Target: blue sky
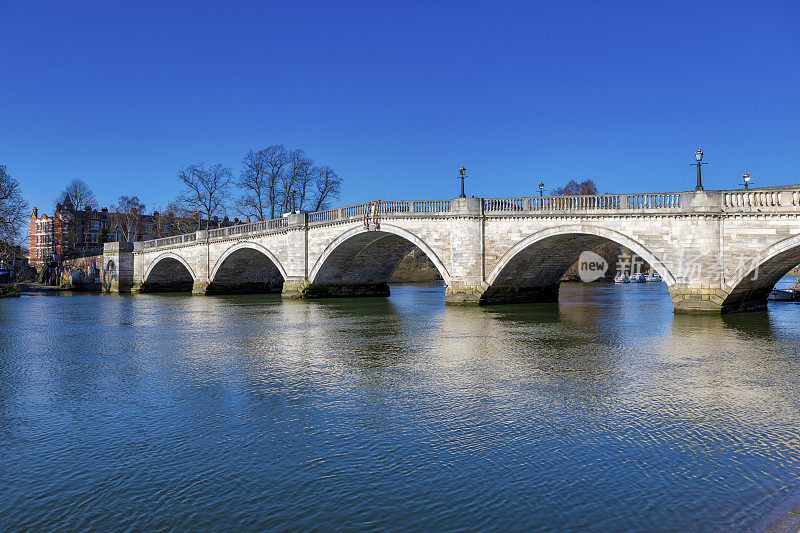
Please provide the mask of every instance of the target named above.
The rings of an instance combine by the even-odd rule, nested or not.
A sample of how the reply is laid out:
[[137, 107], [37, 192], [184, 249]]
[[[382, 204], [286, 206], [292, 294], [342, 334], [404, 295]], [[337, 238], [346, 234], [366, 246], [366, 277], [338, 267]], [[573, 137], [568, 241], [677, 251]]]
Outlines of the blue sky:
[[758, 185], [800, 183], [800, 2], [328, 2], [147, 2], [49, 3], [0, 1], [0, 160], [20, 182], [30, 203], [50, 213], [56, 193], [73, 177], [85, 179], [105, 206], [122, 194], [139, 196], [150, 208], [163, 206], [179, 192], [176, 170], [193, 162], [224, 163], [237, 173], [245, 151], [277, 143], [303, 148], [319, 162], [331, 165], [345, 180], [339, 205], [375, 199], [452, 198], [458, 194], [457, 170], [463, 163], [469, 171], [467, 194], [484, 196], [535, 195], [540, 178], [552, 189], [573, 178], [593, 178], [604, 192], [683, 191], [694, 187], [692, 154], [700, 144], [706, 154], [706, 188], [735, 188], [747, 169]]

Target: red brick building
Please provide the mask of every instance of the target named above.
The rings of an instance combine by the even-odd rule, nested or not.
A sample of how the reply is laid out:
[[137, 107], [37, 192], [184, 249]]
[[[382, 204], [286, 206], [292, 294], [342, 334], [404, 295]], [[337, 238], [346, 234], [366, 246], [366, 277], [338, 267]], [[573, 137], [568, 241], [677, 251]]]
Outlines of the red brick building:
[[[106, 207], [99, 210], [86, 209], [75, 213], [58, 203], [54, 215], [50, 218], [46, 213], [39, 216], [37, 208], [33, 208], [30, 221], [30, 253], [29, 264], [34, 265], [81, 255], [101, 254], [104, 242], [120, 242], [124, 237], [123, 233], [113, 222], [113, 214]], [[183, 224], [176, 223], [174, 217], [172, 224], [166, 223], [164, 218], [156, 212], [150, 215], [142, 215], [135, 241], [140, 241], [180, 233], [183, 225], [183, 232], [198, 225], [197, 220], [182, 220]], [[231, 221], [226, 217], [222, 219], [213, 216], [210, 226], [212, 229], [240, 224], [238, 218]]]

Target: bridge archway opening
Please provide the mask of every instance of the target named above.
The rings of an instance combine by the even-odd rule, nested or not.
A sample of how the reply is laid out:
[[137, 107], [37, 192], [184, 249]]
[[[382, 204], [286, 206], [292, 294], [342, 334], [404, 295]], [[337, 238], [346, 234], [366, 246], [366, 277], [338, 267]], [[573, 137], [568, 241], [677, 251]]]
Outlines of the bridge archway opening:
[[449, 280], [448, 273], [437, 256], [424, 242], [412, 235], [396, 228], [385, 228], [371, 231], [366, 230], [349, 232], [332, 244], [319, 260], [309, 277], [312, 283], [307, 292], [307, 297], [368, 296], [389, 296], [389, 282], [400, 263], [414, 250], [420, 250], [433, 264], [446, 284]]
[[103, 280], [109, 282], [117, 278], [117, 274], [116, 265], [113, 259], [108, 261], [104, 269], [103, 276]]
[[722, 304], [722, 313], [745, 311], [761, 310], [765, 309], [771, 292], [779, 281], [790, 271], [800, 263], [800, 234], [781, 242], [771, 247], [753, 264], [747, 265], [746, 273], [735, 279], [732, 289]]
[[139, 292], [188, 292], [192, 290], [194, 281], [194, 276], [188, 265], [177, 257], [170, 256], [166, 256], [156, 260], [146, 275]]
[[[674, 277], [652, 253], [635, 241], [623, 235], [601, 229], [555, 228], [538, 233], [523, 240], [505, 254], [487, 278], [489, 285], [479, 301], [483, 304], [525, 302], [557, 302], [561, 280], [573, 264], [577, 262], [583, 252], [596, 250], [605, 245], [618, 248], [622, 252], [624, 247], [647, 263], [669, 286], [674, 282]], [[607, 257], [608, 267], [613, 269], [616, 265], [614, 257]]]
[[211, 281], [206, 291], [207, 294], [238, 293], [281, 293], [285, 276], [274, 258], [269, 257], [265, 252], [250, 246], [244, 245], [236, 247], [222, 256], [212, 274]]

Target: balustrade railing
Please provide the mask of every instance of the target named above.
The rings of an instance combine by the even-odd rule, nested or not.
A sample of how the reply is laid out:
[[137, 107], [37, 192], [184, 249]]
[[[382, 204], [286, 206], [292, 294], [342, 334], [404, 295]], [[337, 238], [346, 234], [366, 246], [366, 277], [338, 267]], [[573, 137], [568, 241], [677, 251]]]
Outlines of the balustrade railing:
[[428, 201], [424, 200], [422, 201], [412, 201], [412, 212], [419, 213], [430, 213], [451, 212], [451, 200], [438, 200]]
[[258, 233], [285, 228], [287, 225], [287, 220], [284, 218], [277, 218], [264, 221], [260, 221], [252, 223], [242, 224], [215, 229], [209, 231], [209, 238], [221, 238], [243, 234]]
[[196, 239], [196, 233], [191, 233], [189, 234], [185, 234], [160, 238], [142, 242], [141, 244], [142, 248], [153, 248], [157, 247], [170, 246], [183, 243], [195, 241]]
[[[800, 187], [781, 187], [774, 189], [715, 191], [672, 193], [620, 194], [503, 198], [488, 198], [481, 201], [485, 213], [535, 212], [584, 212], [673, 210], [668, 212], [679, 212], [683, 210], [710, 209], [741, 210], [746, 211], [765, 208], [780, 208], [793, 211], [800, 210]], [[379, 216], [391, 215], [412, 216], [416, 214], [441, 214], [451, 212], [453, 200], [412, 200], [408, 201], [382, 201], [379, 205]], [[369, 211], [371, 217], [374, 201], [360, 204], [308, 213], [305, 220], [313, 226], [362, 218]], [[208, 238], [220, 238], [279, 230], [288, 227], [288, 218], [281, 218], [211, 230]], [[196, 241], [196, 233], [191, 233], [136, 243], [140, 249], [157, 248]]]
[[[778, 191], [736, 191], [734, 192], [725, 192], [723, 206], [726, 207], [770, 207], [782, 205], [781, 200], [782, 193]], [[797, 205], [797, 191], [787, 194], [787, 200], [792, 199], [788, 205]]]
[[331, 209], [323, 211], [320, 211], [309, 213], [309, 223], [323, 222], [327, 222], [336, 220], [340, 218], [340, 213], [341, 209], [337, 208], [338, 209]]
[[601, 210], [677, 208], [681, 206], [681, 193], [660, 193], [658, 194], [607, 195], [591, 195], [557, 196], [518, 198], [505, 198], [487, 199], [483, 201], [484, 211], [576, 211]]
[[[379, 214], [430, 213], [445, 213], [451, 211], [451, 200], [426, 200], [424, 201], [379, 201]], [[373, 201], [361, 204], [308, 213], [308, 223], [313, 224], [319, 224], [336, 221], [341, 221], [364, 217], [366, 210], [372, 209]]]
[[381, 201], [379, 207], [380, 213], [403, 213], [411, 211], [411, 201]]
[[670, 208], [681, 207], [681, 194], [677, 193], [650, 193], [648, 194], [634, 194], [624, 195], [628, 200], [627, 208], [632, 209], [649, 209]]

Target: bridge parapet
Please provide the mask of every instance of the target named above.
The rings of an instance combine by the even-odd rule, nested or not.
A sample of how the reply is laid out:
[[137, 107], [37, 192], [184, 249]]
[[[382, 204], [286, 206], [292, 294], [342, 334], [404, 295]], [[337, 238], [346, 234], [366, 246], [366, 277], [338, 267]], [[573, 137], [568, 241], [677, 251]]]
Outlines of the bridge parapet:
[[797, 208], [800, 204], [800, 191], [796, 190], [753, 190], [723, 191], [722, 205], [726, 210], [742, 208]]
[[196, 240], [196, 233], [192, 233], [188, 234], [184, 234], [145, 241], [133, 242], [134, 250], [142, 250], [152, 248], [166, 247], [189, 242], [192, 242]]
[[[663, 215], [701, 213], [797, 212], [800, 208], [800, 185], [743, 190], [695, 191], [659, 193], [584, 195], [471, 199], [477, 202], [477, 210], [488, 216], [496, 216], [525, 214], [559, 216], [567, 214], [646, 214]], [[462, 212], [456, 206], [461, 199], [443, 200], [380, 201], [378, 209], [380, 216], [422, 217], [451, 215]], [[303, 219], [294, 222], [313, 227], [361, 220], [374, 206], [373, 201], [359, 204], [303, 214]], [[208, 240], [217, 240], [285, 231], [290, 225], [289, 216], [208, 231]], [[199, 240], [196, 232], [135, 243], [135, 252], [159, 248], [167, 248]]]
[[607, 214], [688, 213], [700, 211], [709, 212], [749, 212], [753, 211], [794, 212], [800, 208], [800, 187], [795, 186], [766, 189], [734, 190], [724, 191], [693, 191], [674, 193], [618, 194], [501, 198], [491, 198], [483, 199], [483, 209], [485, 213], [501, 214], [526, 212], [533, 213], [558, 215], [572, 213], [592, 213]]
[[220, 238], [225, 238], [238, 235], [248, 234], [265, 233], [273, 231], [279, 231], [287, 227], [289, 220], [285, 217], [252, 223], [242, 224], [211, 230], [209, 232], [209, 239]]
[[601, 211], [617, 212], [625, 210], [635, 210], [650, 209], [659, 210], [670, 209], [677, 210], [682, 206], [682, 193], [655, 193], [651, 194], [624, 194], [557, 196], [509, 198], [492, 198], [483, 200], [484, 212], [524, 211], [535, 212], [568, 212]]
[[[410, 201], [379, 201], [378, 213], [382, 215], [389, 214], [419, 215], [444, 214], [452, 212], [452, 200], [412, 200]], [[320, 225], [337, 222], [350, 221], [364, 217], [365, 213], [369, 210], [374, 203], [369, 202], [356, 205], [308, 213], [309, 225]]]

